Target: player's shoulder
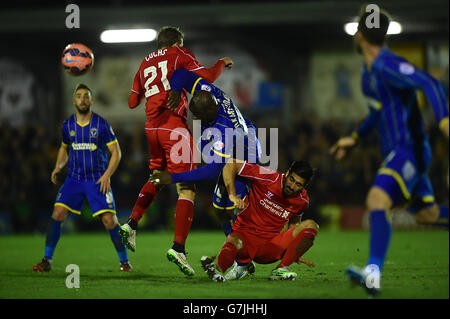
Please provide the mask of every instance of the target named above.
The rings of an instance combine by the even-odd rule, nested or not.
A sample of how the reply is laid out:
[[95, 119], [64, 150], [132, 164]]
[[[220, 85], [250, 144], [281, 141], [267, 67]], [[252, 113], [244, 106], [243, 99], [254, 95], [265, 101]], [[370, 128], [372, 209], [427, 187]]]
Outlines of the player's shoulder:
[[72, 115], [63, 121], [62, 126], [64, 127], [71, 124], [71, 123], [75, 123], [76, 121], [76, 119], [75, 114], [72, 114]]
[[299, 195], [294, 198], [297, 204], [301, 206], [305, 206], [306, 204], [306, 207], [309, 206], [309, 196], [306, 189], [303, 189], [300, 193]]
[[184, 47], [176, 46], [174, 46], [168, 49], [172, 50], [170, 51], [179, 54], [189, 55], [194, 56], [193, 52], [188, 49]]
[[97, 113], [93, 112], [92, 111], [92, 116], [91, 121], [94, 123], [99, 123], [101, 125], [109, 125], [108, 121], [103, 117]]
[[401, 56], [386, 48], [383, 48], [379, 56], [373, 64], [373, 68], [378, 70], [382, 72], [388, 71], [392, 71], [407, 74], [414, 72], [414, 66], [405, 58]]

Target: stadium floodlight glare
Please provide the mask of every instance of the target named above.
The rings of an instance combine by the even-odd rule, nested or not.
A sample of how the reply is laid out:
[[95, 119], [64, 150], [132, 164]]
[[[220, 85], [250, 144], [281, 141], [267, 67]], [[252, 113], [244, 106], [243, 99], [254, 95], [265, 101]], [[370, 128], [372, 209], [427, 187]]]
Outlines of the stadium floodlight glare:
[[391, 21], [389, 25], [387, 33], [388, 35], [393, 34], [400, 34], [402, 31], [402, 27], [400, 23], [395, 21]]
[[[400, 34], [402, 31], [402, 27], [400, 23], [396, 21], [391, 21], [389, 25], [387, 33], [388, 35], [395, 34]], [[344, 25], [344, 29], [346, 33], [352, 36], [357, 32], [358, 22], [349, 22]]]
[[117, 30], [106, 30], [101, 33], [100, 38], [102, 42], [107, 43], [119, 43], [142, 42], [150, 42], [156, 39], [157, 31], [153, 29], [121, 29]]

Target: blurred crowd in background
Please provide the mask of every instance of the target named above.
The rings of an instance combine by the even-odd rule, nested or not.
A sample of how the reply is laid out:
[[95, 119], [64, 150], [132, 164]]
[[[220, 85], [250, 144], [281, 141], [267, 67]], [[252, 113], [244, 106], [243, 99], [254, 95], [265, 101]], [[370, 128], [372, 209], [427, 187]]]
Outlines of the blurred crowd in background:
[[[327, 204], [364, 206], [366, 193], [371, 185], [382, 159], [379, 152], [376, 134], [372, 134], [350, 153], [346, 159], [337, 163], [329, 154], [329, 148], [339, 137], [350, 133], [358, 123], [339, 122], [335, 120], [327, 121], [320, 121], [313, 115], [294, 111], [292, 123], [289, 127], [279, 126], [278, 166], [281, 171], [287, 170], [291, 161], [301, 159], [309, 161], [313, 167], [317, 168], [317, 173], [309, 190], [311, 201], [309, 216], [322, 223], [318, 207]], [[20, 127], [14, 128], [2, 121], [0, 133], [0, 233], [33, 232], [43, 232], [51, 215], [56, 194], [60, 185], [53, 185], [50, 180], [50, 175], [54, 167], [60, 142], [60, 127], [52, 127], [26, 122]], [[146, 182], [149, 172], [147, 167], [149, 155], [143, 128], [138, 124], [132, 132], [121, 129], [120, 123], [111, 123], [119, 140], [122, 151], [122, 160], [112, 179], [112, 185], [119, 220], [122, 224], [127, 220], [142, 185]], [[438, 202], [448, 202], [447, 174], [448, 170], [448, 142], [442, 135], [436, 125], [429, 129], [430, 140], [433, 148], [433, 160], [430, 171], [430, 175]], [[140, 224], [140, 228], [151, 230], [163, 230], [172, 227], [177, 195], [175, 187], [171, 186], [162, 191]], [[212, 209], [212, 197], [215, 181], [206, 181], [198, 184], [193, 229], [221, 229]], [[86, 203], [81, 217], [71, 214], [66, 227], [76, 230], [103, 230], [101, 223], [93, 221], [89, 207]], [[274, 127], [269, 113], [252, 111], [248, 116], [260, 127]], [[61, 184], [64, 180], [65, 174], [58, 177]]]

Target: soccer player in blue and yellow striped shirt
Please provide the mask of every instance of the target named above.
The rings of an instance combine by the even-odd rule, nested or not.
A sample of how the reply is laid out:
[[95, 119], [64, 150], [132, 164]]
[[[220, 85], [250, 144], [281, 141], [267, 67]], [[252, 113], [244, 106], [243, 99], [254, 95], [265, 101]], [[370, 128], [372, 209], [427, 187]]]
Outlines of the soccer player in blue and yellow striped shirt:
[[364, 61], [362, 72], [362, 90], [368, 101], [370, 113], [351, 136], [340, 138], [330, 151], [338, 160], [343, 158], [348, 150], [357, 144], [358, 139], [362, 138], [375, 128], [378, 132], [384, 161], [367, 196], [367, 206], [370, 213], [370, 256], [366, 267], [361, 271], [350, 266], [347, 271], [349, 278], [365, 287], [369, 294], [374, 295], [379, 293], [381, 273], [391, 237], [391, 226], [387, 212], [395, 205], [409, 203], [408, 209], [415, 217], [418, 223], [448, 225], [448, 207], [439, 207], [435, 202], [432, 187], [427, 173], [431, 160], [431, 149], [418, 105], [416, 90], [420, 89], [424, 92], [433, 110], [440, 128], [445, 136], [449, 137], [449, 117], [448, 104], [443, 89], [435, 78], [411, 65], [408, 61], [389, 50], [384, 44], [390, 18], [387, 13], [380, 11], [379, 27], [370, 28], [366, 23], [371, 13], [362, 14], [354, 39], [357, 50], [362, 54]]
[[[61, 234], [61, 224], [69, 212], [80, 214], [85, 198], [89, 202], [93, 215], [100, 217], [111, 238], [119, 257], [121, 271], [131, 271], [131, 266], [128, 261], [127, 251], [118, 232], [119, 226], [116, 215], [115, 204], [110, 182], [110, 178], [117, 168], [121, 158], [121, 151], [117, 138], [108, 122], [90, 109], [93, 102], [91, 90], [85, 84], [79, 84], [75, 89], [73, 101], [75, 106], [75, 113], [62, 124], [62, 143], [58, 152], [56, 164], [51, 176], [51, 181], [57, 185], [57, 176], [67, 163], [68, 174], [57, 195], [52, 216], [47, 231], [44, 259], [32, 269], [39, 272], [50, 271], [53, 254]], [[108, 161], [107, 149], [111, 153], [111, 157]]]

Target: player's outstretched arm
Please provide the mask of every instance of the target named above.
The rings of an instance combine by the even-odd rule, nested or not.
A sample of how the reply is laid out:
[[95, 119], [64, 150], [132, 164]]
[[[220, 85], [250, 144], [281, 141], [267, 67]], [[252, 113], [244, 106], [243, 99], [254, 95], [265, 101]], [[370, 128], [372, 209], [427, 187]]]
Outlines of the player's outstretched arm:
[[235, 204], [236, 208], [241, 209], [245, 208], [245, 202], [236, 195], [235, 182], [235, 178], [238, 173], [242, 168], [245, 162], [235, 159], [230, 159], [224, 167], [222, 173], [223, 178], [225, 186], [229, 195], [230, 200]]
[[423, 90], [435, 114], [436, 119], [443, 134], [448, 138], [449, 136], [448, 124], [449, 118], [449, 109], [446, 95], [439, 81], [426, 72], [417, 68], [405, 61], [392, 60], [384, 63], [382, 71], [385, 79], [393, 86], [401, 88], [411, 88]]
[[52, 183], [56, 185], [57, 183], [57, 175], [64, 167], [67, 163], [68, 159], [67, 147], [65, 144], [61, 144], [61, 146], [58, 151], [56, 164], [54, 169], [51, 174], [51, 179]]
[[116, 142], [112, 143], [107, 146], [110, 152], [111, 152], [111, 156], [109, 162], [108, 167], [104, 173], [97, 182], [96, 184], [100, 184], [100, 191], [104, 194], [108, 193], [111, 189], [110, 177], [111, 177], [116, 170], [120, 162], [121, 158], [121, 150], [118, 142], [116, 139]]
[[215, 65], [210, 68], [203, 68], [198, 70], [192, 71], [209, 82], [212, 83], [220, 76], [222, 72], [224, 67], [230, 69], [232, 68], [234, 63], [233, 62], [230, 57], [225, 57], [223, 58], [218, 60]]

